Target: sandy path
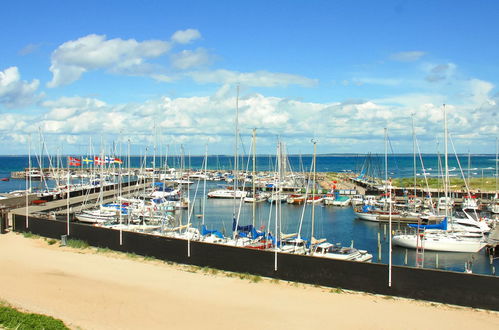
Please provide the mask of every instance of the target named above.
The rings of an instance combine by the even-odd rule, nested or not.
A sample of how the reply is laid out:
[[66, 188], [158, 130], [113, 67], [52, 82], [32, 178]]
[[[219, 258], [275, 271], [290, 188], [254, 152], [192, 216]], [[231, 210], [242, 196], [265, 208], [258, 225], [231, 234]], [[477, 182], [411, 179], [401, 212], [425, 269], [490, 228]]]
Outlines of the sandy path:
[[149, 329], [184, 328], [223, 329], [250, 329], [272, 327], [276, 329], [316, 328], [395, 329], [451, 328], [456, 329], [499, 329], [499, 313], [444, 306], [402, 299], [388, 299], [378, 296], [348, 293], [332, 293], [327, 289], [281, 282], [277, 284], [266, 280], [258, 283], [253, 283], [239, 278], [188, 272], [183, 267], [152, 261], [139, 261], [109, 254], [105, 255], [51, 246], [41, 239], [29, 239], [12, 233], [0, 236], [0, 299], [30, 311], [51, 315], [61, 319], [71, 326], [86, 329]]

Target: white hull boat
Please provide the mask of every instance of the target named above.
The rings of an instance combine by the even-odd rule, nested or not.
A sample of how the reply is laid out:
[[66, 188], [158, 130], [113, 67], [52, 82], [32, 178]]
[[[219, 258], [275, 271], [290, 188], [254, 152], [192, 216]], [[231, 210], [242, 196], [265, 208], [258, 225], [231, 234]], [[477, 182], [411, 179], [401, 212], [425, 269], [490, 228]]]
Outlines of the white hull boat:
[[[441, 233], [429, 232], [423, 233], [423, 238], [422, 245], [425, 250], [433, 251], [454, 252], [476, 253], [485, 247], [486, 243], [482, 236], [463, 235], [458, 233], [453, 233], [442, 231]], [[418, 238], [416, 234], [409, 234], [407, 235], [396, 235], [392, 237], [393, 244], [399, 246], [407, 248], [416, 249], [417, 245], [417, 240]]]
[[218, 189], [220, 190], [215, 190], [208, 193], [207, 196], [209, 198], [219, 198], [223, 199], [238, 198], [242, 198], [246, 197], [247, 193], [248, 192], [244, 191], [236, 190], [236, 191], [228, 189]]

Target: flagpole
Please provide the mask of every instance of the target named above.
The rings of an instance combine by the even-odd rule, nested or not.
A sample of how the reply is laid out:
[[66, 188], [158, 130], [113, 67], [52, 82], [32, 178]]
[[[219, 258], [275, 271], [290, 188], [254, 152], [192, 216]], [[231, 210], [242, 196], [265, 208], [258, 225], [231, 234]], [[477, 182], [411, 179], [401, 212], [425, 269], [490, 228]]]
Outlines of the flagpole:
[[69, 186], [70, 182], [70, 172], [69, 167], [70, 161], [69, 163], [69, 158], [68, 156], [67, 163], [67, 206], [67, 236], [71, 235], [70, 234], [69, 224], [70, 218], [70, 208], [69, 210], [70, 202], [69, 204], [70, 192]]

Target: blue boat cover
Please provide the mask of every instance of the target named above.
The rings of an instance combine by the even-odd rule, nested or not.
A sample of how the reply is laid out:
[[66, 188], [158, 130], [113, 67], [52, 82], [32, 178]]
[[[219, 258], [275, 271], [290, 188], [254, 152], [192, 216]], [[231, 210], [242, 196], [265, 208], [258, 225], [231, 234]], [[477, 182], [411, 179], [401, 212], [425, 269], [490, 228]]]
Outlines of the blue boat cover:
[[[237, 230], [240, 231], [249, 233], [250, 232], [253, 230], [253, 226], [251, 225], [247, 225], [245, 226], [237, 226]], [[236, 229], [236, 220], [237, 219], [233, 218], [233, 223], [232, 230], [235, 231]]]
[[219, 238], [223, 239], [224, 237], [222, 233], [216, 230], [207, 230], [206, 225], [203, 225], [202, 228], [201, 233], [203, 236], [207, 235], [212, 234]]
[[[420, 225], [419, 228], [424, 229], [436, 229], [447, 230], [447, 218], [445, 217], [439, 224], [427, 225]], [[408, 225], [412, 228], [418, 228], [418, 225], [414, 224], [410, 224]]]
[[369, 211], [374, 210], [375, 207], [372, 205], [364, 205], [362, 208], [362, 212], [364, 213], [368, 213]]

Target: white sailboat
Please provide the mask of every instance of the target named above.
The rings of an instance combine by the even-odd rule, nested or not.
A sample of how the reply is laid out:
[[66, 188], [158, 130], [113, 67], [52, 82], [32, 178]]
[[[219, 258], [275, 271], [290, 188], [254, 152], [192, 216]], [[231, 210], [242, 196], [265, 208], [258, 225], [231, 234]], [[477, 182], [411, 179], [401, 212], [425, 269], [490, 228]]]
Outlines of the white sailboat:
[[[452, 224], [452, 220], [451, 213], [448, 207], [444, 207], [446, 219], [449, 219], [450, 226], [450, 230], [434, 229], [424, 230], [419, 236], [416, 234], [408, 234], [394, 235], [392, 238], [393, 244], [403, 247], [415, 249], [418, 247], [418, 240], [421, 239], [424, 250], [452, 252], [465, 252], [472, 253], [479, 252], [486, 244], [484, 237], [482, 233], [475, 233], [467, 231], [457, 231]], [[444, 201], [449, 201], [448, 192], [449, 183], [448, 154], [447, 141], [448, 135], [446, 110], [444, 104], [444, 130], [445, 152], [445, 168], [444, 189], [445, 197], [443, 197]]]

